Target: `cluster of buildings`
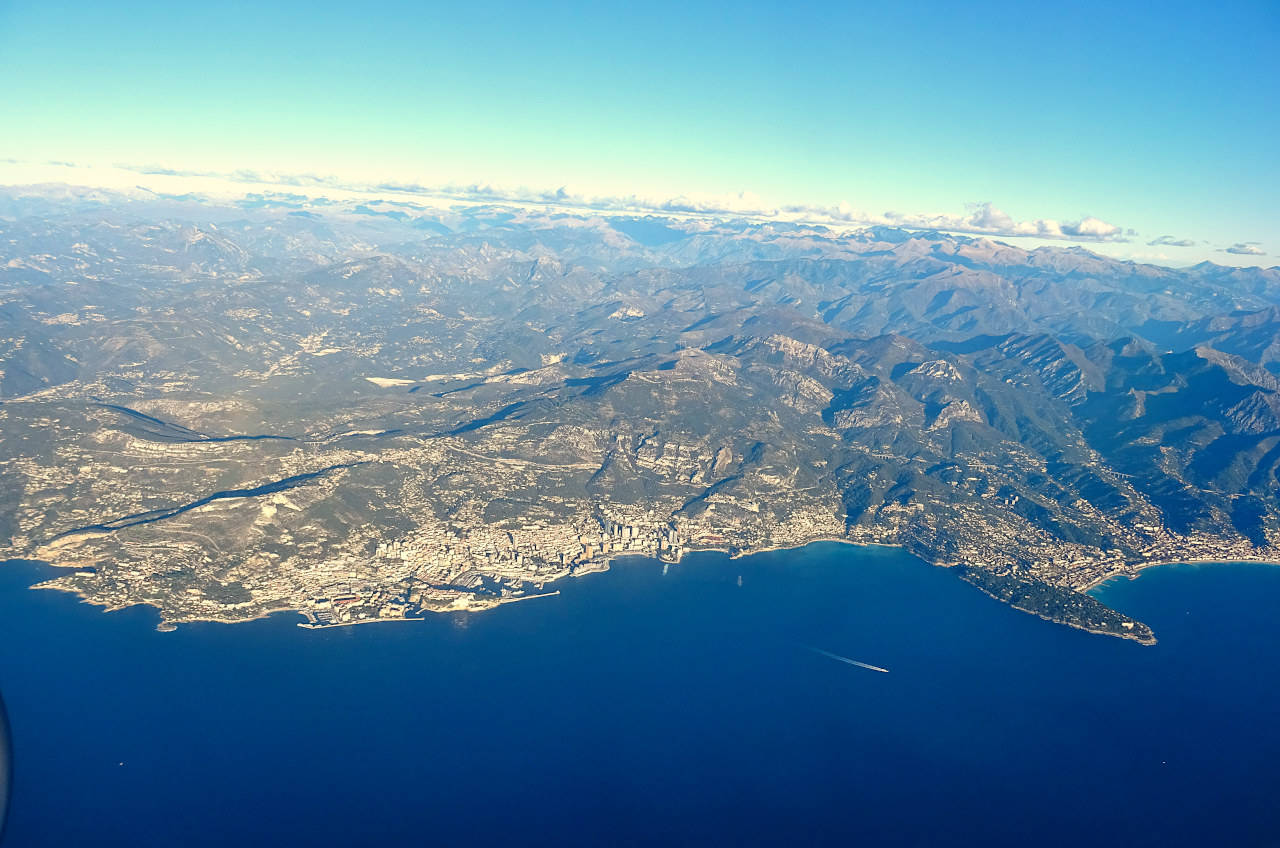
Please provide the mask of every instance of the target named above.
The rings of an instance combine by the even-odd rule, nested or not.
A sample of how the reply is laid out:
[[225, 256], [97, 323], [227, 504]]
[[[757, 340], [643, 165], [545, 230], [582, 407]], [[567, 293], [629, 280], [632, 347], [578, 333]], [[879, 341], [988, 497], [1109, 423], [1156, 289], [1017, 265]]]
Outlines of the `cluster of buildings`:
[[318, 571], [309, 582], [315, 585], [312, 599], [302, 607], [312, 627], [407, 617], [422, 610], [479, 609], [541, 593], [546, 585], [560, 578], [604, 570], [615, 556], [634, 554], [676, 563], [692, 549], [724, 549], [736, 553], [772, 547], [792, 547], [823, 538], [844, 538], [844, 520], [829, 509], [795, 506], [780, 522], [760, 513], [759, 505], [722, 497], [718, 514], [713, 503], [697, 518], [641, 507], [605, 502], [569, 521], [532, 523], [508, 527], [479, 523], [464, 525], [436, 520], [397, 540], [377, 542], [372, 562], [359, 571], [371, 576], [363, 581], [336, 579], [322, 586], [318, 582], [345, 575], [348, 564]]
[[482, 524], [467, 526], [433, 520], [405, 538], [377, 543], [372, 569], [377, 579], [357, 585], [342, 581], [325, 587], [303, 610], [313, 626], [403, 617], [422, 609], [477, 609], [535, 594], [554, 579], [606, 569], [610, 557], [631, 553], [678, 562], [687, 546], [672, 523], [647, 514], [607, 505], [569, 522], [525, 524], [511, 528]]

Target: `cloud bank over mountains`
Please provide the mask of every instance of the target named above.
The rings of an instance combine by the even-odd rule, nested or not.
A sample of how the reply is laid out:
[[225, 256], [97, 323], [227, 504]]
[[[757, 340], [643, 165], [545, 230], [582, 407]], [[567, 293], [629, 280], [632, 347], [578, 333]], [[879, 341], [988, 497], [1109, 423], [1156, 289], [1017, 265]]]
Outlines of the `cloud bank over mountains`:
[[[35, 162], [0, 157], [0, 181], [11, 184], [54, 183], [181, 193], [195, 191], [219, 195], [255, 189], [268, 192], [276, 188], [290, 188], [319, 198], [330, 192], [357, 195], [401, 194], [436, 203], [509, 204], [558, 207], [563, 210], [605, 214], [743, 218], [762, 224], [772, 221], [853, 229], [874, 226], [988, 236], [1121, 245], [1132, 244], [1140, 234], [1134, 230], [1086, 214], [1074, 222], [1045, 218], [1018, 220], [990, 202], [966, 203], [964, 213], [915, 213], [892, 210], [876, 213], [856, 209], [847, 202], [831, 205], [773, 205], [751, 192], [723, 194], [694, 193], [672, 196], [591, 194], [567, 185], [551, 190], [504, 186], [486, 182], [430, 184], [394, 181], [360, 181], [319, 174], [248, 170], [223, 171], [174, 168], [156, 165], [116, 164], [108, 167], [57, 161]], [[1249, 257], [1268, 256], [1259, 241], [1238, 241], [1228, 246], [1165, 234], [1143, 242], [1152, 247], [1198, 248], [1202, 259], [1213, 253]], [[1173, 262], [1173, 257], [1161, 253], [1115, 253], [1115, 247], [1109, 253], [1141, 261]], [[139, 184], [136, 175], [157, 177], [150, 188]], [[59, 174], [65, 170], [83, 171], [84, 175]]]
[[[444, 192], [461, 199], [535, 203], [552, 203], [589, 209], [657, 213], [733, 216], [838, 225], [874, 226], [879, 225], [918, 230], [933, 230], [985, 235], [1099, 242], [1125, 242], [1129, 240], [1120, 226], [1087, 216], [1076, 222], [1061, 222], [1050, 219], [1017, 221], [989, 202], [969, 204], [967, 214], [933, 213], [923, 214], [892, 211], [873, 213], [856, 210], [846, 203], [829, 206], [807, 205], [770, 205], [751, 192], [726, 195], [684, 195], [668, 198], [633, 195], [606, 197], [585, 196], [562, 188], [552, 192], [501, 189], [486, 185], [447, 187]], [[412, 186], [399, 186], [398, 190], [406, 190], [432, 194], [441, 190]], [[396, 184], [378, 186], [388, 190], [397, 189]]]
[[1017, 221], [988, 201], [977, 204], [969, 204], [969, 214], [963, 216], [951, 215], [911, 215], [895, 212], [885, 212], [885, 217], [896, 226], [1004, 236], [1028, 236], [1040, 238], [1103, 242], [1126, 242], [1130, 240], [1121, 227], [1087, 215], [1077, 222], [1061, 222], [1051, 219], [1037, 219], [1033, 221]]
[[724, 195], [704, 194], [683, 194], [672, 197], [632, 195], [599, 196], [587, 194], [566, 186], [551, 190], [506, 187], [483, 183], [432, 186], [396, 181], [362, 184], [311, 174], [278, 174], [244, 170], [225, 174], [154, 167], [121, 165], [125, 169], [148, 175], [214, 177], [236, 182], [366, 191], [378, 191], [447, 198], [470, 202], [498, 202], [553, 205], [598, 211], [688, 215], [726, 216], [847, 226], [887, 226], [915, 230], [932, 230], [981, 235], [1095, 242], [1129, 242], [1134, 232], [1091, 216], [1066, 222], [1045, 218], [1020, 222], [990, 202], [967, 204], [966, 213], [910, 213], [891, 210], [879, 214], [857, 210], [846, 202], [832, 206], [812, 205], [771, 205], [750, 191]]

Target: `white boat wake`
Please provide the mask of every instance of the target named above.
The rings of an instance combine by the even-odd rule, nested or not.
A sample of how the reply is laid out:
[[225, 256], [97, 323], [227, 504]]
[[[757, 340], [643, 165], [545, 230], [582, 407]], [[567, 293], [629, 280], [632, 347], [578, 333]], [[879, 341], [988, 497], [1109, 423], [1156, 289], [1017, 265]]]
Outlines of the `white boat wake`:
[[842, 662], [870, 670], [883, 673], [889, 673], [887, 669], [854, 660], [819, 648], [807, 645], [796, 643], [796, 646]]

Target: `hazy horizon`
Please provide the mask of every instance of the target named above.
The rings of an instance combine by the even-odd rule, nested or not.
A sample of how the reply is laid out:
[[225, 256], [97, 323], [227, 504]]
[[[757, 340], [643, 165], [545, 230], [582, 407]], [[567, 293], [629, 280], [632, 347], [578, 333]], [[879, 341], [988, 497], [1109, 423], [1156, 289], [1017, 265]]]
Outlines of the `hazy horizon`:
[[988, 3], [983, 10], [926, 2], [857, 9], [820, 1], [785, 10], [759, 5], [727, 12], [708, 3], [666, 3], [636, 11], [557, 2], [533, 7], [503, 2], [429, 9], [389, 0], [359, 6], [230, 3], [211, 15], [203, 8], [144, 2], [100, 6], [67, 2], [0, 4], [0, 70], [8, 82], [0, 97], [0, 182], [24, 185], [65, 164], [198, 174], [310, 175], [337, 185], [488, 188], [504, 196], [646, 201], [643, 206], [731, 214], [795, 216], [840, 225], [891, 225], [1087, 246], [1107, 256], [1179, 266], [1207, 260], [1229, 265], [1274, 265], [1280, 167], [1273, 143], [1280, 118], [1273, 52], [1280, 11], [1264, 2], [1116, 7], [1088, 1], [1057, 9]]

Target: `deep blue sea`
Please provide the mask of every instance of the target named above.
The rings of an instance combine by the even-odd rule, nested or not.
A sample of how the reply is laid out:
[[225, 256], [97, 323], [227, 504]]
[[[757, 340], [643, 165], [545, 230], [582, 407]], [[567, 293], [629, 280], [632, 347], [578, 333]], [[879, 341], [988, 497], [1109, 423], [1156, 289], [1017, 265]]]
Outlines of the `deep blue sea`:
[[[1280, 845], [1280, 566], [1164, 566], [1101, 590], [1102, 599], [1152, 625], [1160, 642], [1154, 648], [1057, 626], [998, 604], [949, 574], [896, 550], [818, 544], [734, 561], [717, 554], [693, 555], [668, 571], [652, 560], [622, 559], [611, 571], [557, 584], [562, 593], [476, 614], [317, 631], [298, 628], [292, 613], [242, 625], [198, 624], [159, 634], [155, 612], [142, 607], [107, 614], [66, 594], [25, 589], [49, 569], [25, 562], [0, 565], [0, 682], [15, 737], [15, 785], [6, 848], [98, 844], [157, 846], [442, 844], [447, 845], [946, 845], [1129, 846]], [[889, 669], [884, 675], [806, 649], [814, 648]]]

